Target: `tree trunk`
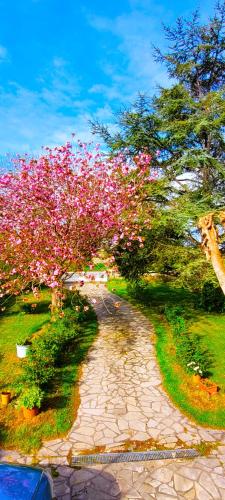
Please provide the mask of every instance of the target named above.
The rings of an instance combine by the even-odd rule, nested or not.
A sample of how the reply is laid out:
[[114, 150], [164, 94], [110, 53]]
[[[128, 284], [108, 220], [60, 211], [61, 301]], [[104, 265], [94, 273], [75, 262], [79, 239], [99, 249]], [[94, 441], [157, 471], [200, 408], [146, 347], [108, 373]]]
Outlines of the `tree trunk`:
[[206, 216], [199, 218], [199, 228], [201, 229], [202, 239], [202, 248], [206, 255], [207, 260], [211, 261], [214, 270], [218, 280], [221, 288], [225, 296], [225, 265], [219, 248], [218, 237], [218, 233], [213, 220], [213, 213], [211, 213]]
[[61, 306], [60, 290], [58, 288], [54, 288], [52, 291], [51, 309], [52, 315], [53, 315], [58, 312]]

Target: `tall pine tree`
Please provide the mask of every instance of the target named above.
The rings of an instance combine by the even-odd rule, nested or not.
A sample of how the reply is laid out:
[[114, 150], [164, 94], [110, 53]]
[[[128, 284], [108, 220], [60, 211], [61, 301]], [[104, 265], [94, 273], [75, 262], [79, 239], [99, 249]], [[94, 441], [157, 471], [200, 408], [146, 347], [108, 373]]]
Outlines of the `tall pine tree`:
[[[225, 294], [225, 272], [221, 234], [224, 223], [225, 193], [225, 22], [225, 0], [216, 4], [214, 15], [206, 24], [201, 24], [198, 11], [194, 13], [190, 19], [179, 18], [175, 27], [164, 27], [166, 38], [168, 42], [168, 51], [163, 53], [156, 47], [154, 52], [156, 60], [166, 65], [168, 73], [175, 83], [169, 88], [160, 88], [158, 95], [151, 99], [145, 96], [140, 96], [132, 108], [118, 114], [119, 132], [114, 136], [110, 134], [107, 128], [98, 123], [93, 124], [93, 130], [102, 136], [112, 152], [122, 149], [131, 154], [144, 150], [152, 153], [154, 164], [159, 172], [159, 186], [150, 194], [157, 206], [157, 211], [161, 213], [160, 220], [156, 220], [155, 227], [165, 243], [165, 230], [168, 236], [166, 242], [180, 248], [182, 258], [187, 249], [199, 251], [200, 236], [202, 236], [202, 246], [207, 258], [212, 264], [221, 287]], [[172, 220], [176, 227], [176, 238], [171, 237], [169, 229]], [[165, 256], [168, 249], [165, 244]]]

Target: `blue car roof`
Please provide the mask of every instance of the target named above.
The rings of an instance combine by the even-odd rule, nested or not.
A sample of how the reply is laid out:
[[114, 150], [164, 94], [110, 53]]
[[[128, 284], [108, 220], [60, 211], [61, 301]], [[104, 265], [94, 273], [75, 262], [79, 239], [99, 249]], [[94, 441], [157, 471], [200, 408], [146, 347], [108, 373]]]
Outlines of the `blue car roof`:
[[36, 492], [44, 471], [31, 467], [1, 463], [0, 464], [0, 500], [29, 500], [34, 498], [35, 490]]

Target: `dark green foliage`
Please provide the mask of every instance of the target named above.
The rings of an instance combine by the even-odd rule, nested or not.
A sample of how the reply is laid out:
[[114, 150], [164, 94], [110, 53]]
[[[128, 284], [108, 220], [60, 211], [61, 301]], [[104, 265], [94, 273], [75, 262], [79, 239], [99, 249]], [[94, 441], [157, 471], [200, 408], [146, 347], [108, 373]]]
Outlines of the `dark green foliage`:
[[225, 308], [225, 297], [220, 287], [211, 282], [206, 282], [203, 286], [202, 290], [201, 290], [199, 306], [203, 308], [205, 310], [209, 312], [224, 312]]
[[44, 398], [44, 392], [37, 386], [33, 385], [28, 388], [24, 389], [19, 398], [17, 402], [17, 406], [20, 407], [24, 407], [30, 409], [34, 408], [35, 407], [40, 408], [43, 400]]
[[35, 302], [35, 298], [32, 304], [31, 302], [23, 303], [21, 301], [20, 307], [21, 311], [23, 311], [27, 313], [36, 314], [38, 314], [44, 312], [48, 312], [49, 310], [49, 301], [39, 301]]
[[[159, 272], [171, 272], [180, 279], [180, 283], [195, 291], [202, 289], [212, 269], [208, 263], [202, 264], [200, 244], [201, 237], [198, 227], [198, 218], [208, 213], [224, 209], [225, 175], [225, 141], [224, 137], [225, 117], [225, 0], [216, 4], [214, 16], [206, 24], [201, 23], [199, 14], [195, 12], [189, 20], [179, 18], [175, 27], [164, 27], [169, 49], [164, 53], [156, 48], [156, 58], [166, 66], [173, 83], [170, 88], [160, 88], [158, 94], [152, 98], [140, 94], [133, 107], [117, 114], [117, 132], [114, 136], [103, 126], [98, 123], [94, 123], [94, 132], [100, 134], [113, 154], [120, 150], [131, 156], [141, 151], [148, 151], [152, 156], [152, 165], [159, 172], [158, 180], [152, 183], [147, 194], [148, 201], [156, 207], [152, 214], [152, 227], [146, 238], [144, 248], [133, 247], [131, 252], [119, 247], [115, 255], [118, 266], [124, 276], [130, 279], [137, 279], [150, 269]], [[221, 241], [220, 248], [224, 254], [224, 245]], [[219, 234], [223, 229], [218, 221]]]
[[171, 307], [165, 306], [165, 315], [172, 329], [175, 340], [177, 358], [179, 362], [184, 368], [188, 372], [192, 373], [193, 369], [193, 365], [198, 368], [198, 371], [202, 376], [207, 377], [210, 373], [210, 369], [212, 365], [212, 356], [207, 349], [203, 347], [199, 336], [190, 334], [188, 331], [187, 322], [183, 315], [185, 310], [179, 306]]
[[181, 306], [177, 305], [179, 306], [172, 306], [174, 307], [169, 306], [165, 306], [165, 314], [166, 318], [170, 324], [174, 324], [176, 322], [177, 318], [177, 317], [181, 317], [185, 312], [185, 309]]
[[[175, 340], [177, 360], [184, 368], [187, 372], [191, 372], [192, 368], [187, 364], [194, 363], [198, 366], [202, 372], [202, 375], [207, 376], [209, 375], [212, 364], [212, 357], [208, 350], [203, 347], [200, 337], [196, 335], [192, 335], [188, 330], [188, 313], [186, 309], [187, 302], [191, 306], [191, 294], [188, 298], [188, 292], [184, 291], [184, 295], [182, 297], [182, 290], [171, 288], [171, 293], [168, 293], [168, 286], [157, 285], [157, 291], [155, 286], [143, 281], [139, 281], [138, 283], [129, 284], [127, 288], [129, 295], [133, 297], [141, 303], [152, 308], [156, 307], [157, 313], [161, 312], [163, 318], [164, 314], [171, 327], [173, 335]], [[192, 297], [192, 308], [195, 301], [195, 297]], [[164, 305], [166, 300], [167, 304], [169, 298], [170, 300], [169, 305]], [[177, 303], [180, 305], [173, 305]]]
[[225, 84], [225, 4], [224, 0], [217, 3], [214, 15], [207, 24], [201, 26], [199, 12], [195, 11], [190, 19], [186, 20], [179, 17], [175, 27], [164, 27], [166, 38], [168, 40], [169, 50], [165, 55], [158, 49], [155, 50], [156, 60], [166, 64], [170, 77], [178, 79], [190, 91], [192, 95], [197, 96], [201, 93], [206, 94], [212, 89], [216, 90]]
[[[84, 306], [87, 302], [77, 294], [72, 294], [72, 292], [67, 294], [65, 301], [67, 306], [55, 321], [49, 324], [44, 333], [42, 333], [34, 338], [25, 363], [23, 365], [24, 370], [21, 379], [25, 384], [34, 384], [44, 388], [53, 378], [56, 372], [56, 369], [60, 364], [64, 358], [65, 352], [68, 352], [71, 347], [75, 348], [75, 343], [81, 330], [79, 324], [88, 318], [88, 311], [84, 311]], [[75, 311], [76, 303], [79, 307], [79, 311]], [[72, 302], [73, 306], [67, 305]]]

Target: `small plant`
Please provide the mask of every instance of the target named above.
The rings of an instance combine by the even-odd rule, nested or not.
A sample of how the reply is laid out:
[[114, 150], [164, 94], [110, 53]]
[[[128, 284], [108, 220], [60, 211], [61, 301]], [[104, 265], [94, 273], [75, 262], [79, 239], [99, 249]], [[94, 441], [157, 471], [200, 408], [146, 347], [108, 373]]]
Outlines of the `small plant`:
[[165, 306], [165, 315], [171, 327], [174, 338], [176, 342], [176, 354], [179, 361], [186, 371], [193, 374], [197, 374], [201, 376], [205, 376], [209, 375], [212, 364], [212, 357], [208, 350], [203, 347], [201, 342], [201, 338], [196, 335], [194, 336], [188, 332], [187, 322], [183, 316], [184, 312], [183, 308], [179, 306], [171, 307]]
[[25, 334], [19, 334], [16, 340], [16, 344], [20, 346], [26, 346], [31, 344], [31, 341], [29, 337]]
[[188, 363], [187, 362], [188, 371], [194, 374], [194, 375], [198, 375], [202, 376], [203, 375], [203, 371], [202, 371], [200, 366], [198, 365], [193, 361]]
[[181, 318], [184, 313], [184, 308], [181, 306], [175, 306], [171, 307], [169, 306], [165, 306], [164, 312], [167, 319], [170, 324], [174, 324], [176, 323], [178, 318]]
[[25, 408], [29, 409], [36, 408], [34, 407], [40, 408], [44, 397], [44, 392], [37, 386], [34, 385], [29, 388], [25, 389], [21, 394], [18, 400], [18, 408], [24, 407]]

